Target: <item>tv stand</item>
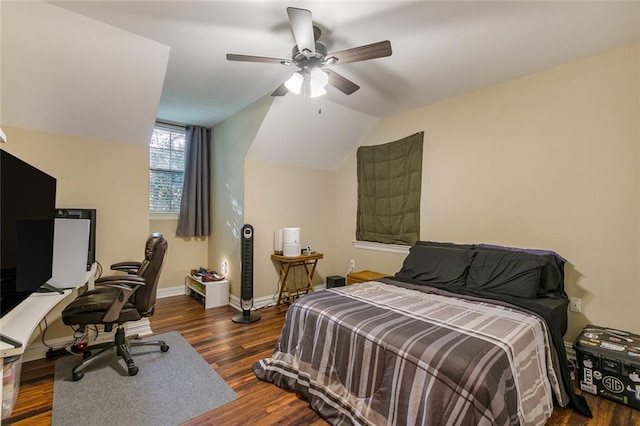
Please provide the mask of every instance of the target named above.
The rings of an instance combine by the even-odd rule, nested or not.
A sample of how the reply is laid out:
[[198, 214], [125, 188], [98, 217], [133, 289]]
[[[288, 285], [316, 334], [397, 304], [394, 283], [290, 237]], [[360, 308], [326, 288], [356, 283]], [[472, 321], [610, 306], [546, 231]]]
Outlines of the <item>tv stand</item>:
[[47, 283], [46, 283], [34, 291], [37, 293], [53, 293], [55, 292], [59, 294], [64, 294], [64, 291]]

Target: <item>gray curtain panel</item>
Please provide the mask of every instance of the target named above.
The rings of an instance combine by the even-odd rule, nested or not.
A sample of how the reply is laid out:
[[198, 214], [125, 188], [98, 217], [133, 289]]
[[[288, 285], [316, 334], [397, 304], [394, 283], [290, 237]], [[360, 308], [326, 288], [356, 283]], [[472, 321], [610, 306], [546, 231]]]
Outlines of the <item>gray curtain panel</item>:
[[185, 165], [184, 180], [178, 224], [176, 233], [177, 237], [187, 237], [206, 236], [210, 235], [210, 149], [211, 129], [195, 126], [188, 126], [186, 130]]

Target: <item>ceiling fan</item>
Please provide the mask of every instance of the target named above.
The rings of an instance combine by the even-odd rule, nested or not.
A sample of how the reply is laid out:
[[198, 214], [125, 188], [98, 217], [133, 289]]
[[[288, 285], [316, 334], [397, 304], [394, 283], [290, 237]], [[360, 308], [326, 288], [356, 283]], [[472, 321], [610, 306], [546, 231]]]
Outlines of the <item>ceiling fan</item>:
[[292, 31], [296, 44], [292, 50], [291, 59], [284, 59], [236, 54], [226, 54], [227, 60], [236, 61], [266, 63], [275, 63], [289, 66], [296, 65], [299, 69], [288, 80], [277, 88], [271, 95], [276, 96], [283, 96], [289, 91], [298, 94], [306, 89], [312, 98], [326, 93], [324, 87], [328, 84], [332, 85], [345, 94], [349, 95], [358, 90], [360, 86], [332, 70], [325, 68], [329, 65], [338, 65], [346, 63], [363, 61], [392, 55], [391, 45], [388, 40], [348, 49], [328, 54], [326, 46], [318, 41], [322, 32], [318, 27], [313, 25], [311, 11], [304, 9], [288, 7], [287, 11]]

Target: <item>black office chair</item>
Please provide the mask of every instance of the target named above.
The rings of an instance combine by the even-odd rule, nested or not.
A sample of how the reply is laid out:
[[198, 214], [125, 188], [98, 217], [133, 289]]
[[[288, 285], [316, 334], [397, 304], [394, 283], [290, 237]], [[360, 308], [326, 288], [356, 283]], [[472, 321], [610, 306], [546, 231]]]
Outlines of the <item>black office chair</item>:
[[111, 332], [115, 324], [117, 328], [114, 341], [93, 346], [84, 352], [84, 361], [72, 370], [72, 381], [79, 381], [84, 375], [83, 370], [98, 359], [111, 353], [110, 349], [115, 349], [117, 355], [124, 359], [130, 376], [137, 375], [138, 369], [130, 354], [130, 346], [159, 346], [162, 352], [169, 351], [169, 346], [163, 341], [149, 341], [136, 338], [125, 338], [124, 328], [123, 324], [129, 321], [135, 321], [153, 314], [159, 278], [168, 244], [161, 233], [154, 233], [146, 240], [145, 255], [143, 262], [124, 262], [112, 265], [112, 269], [127, 272], [127, 275], [118, 275], [99, 278], [95, 282], [95, 288], [80, 295], [63, 310], [62, 319], [64, 324], [84, 329], [88, 325], [103, 324], [105, 332]]

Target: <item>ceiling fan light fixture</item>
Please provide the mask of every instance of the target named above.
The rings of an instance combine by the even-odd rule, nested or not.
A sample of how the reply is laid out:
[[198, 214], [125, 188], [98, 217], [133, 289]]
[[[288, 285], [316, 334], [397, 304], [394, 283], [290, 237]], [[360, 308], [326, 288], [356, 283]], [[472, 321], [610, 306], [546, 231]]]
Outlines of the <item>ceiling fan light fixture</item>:
[[321, 96], [327, 93], [325, 89], [322, 87], [315, 87], [315, 89], [312, 85], [310, 92], [310, 98], [313, 98]]
[[291, 92], [295, 94], [300, 94], [304, 80], [304, 76], [299, 72], [295, 72], [285, 83], [285, 87]]
[[320, 68], [316, 67], [310, 71], [310, 98], [321, 96], [327, 93], [324, 88], [328, 83], [329, 79], [328, 74], [323, 71]]
[[320, 68], [316, 67], [310, 71], [311, 86], [314, 87], [324, 88], [328, 83], [329, 79], [328, 74], [323, 71]]

